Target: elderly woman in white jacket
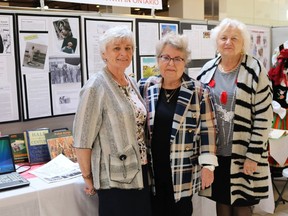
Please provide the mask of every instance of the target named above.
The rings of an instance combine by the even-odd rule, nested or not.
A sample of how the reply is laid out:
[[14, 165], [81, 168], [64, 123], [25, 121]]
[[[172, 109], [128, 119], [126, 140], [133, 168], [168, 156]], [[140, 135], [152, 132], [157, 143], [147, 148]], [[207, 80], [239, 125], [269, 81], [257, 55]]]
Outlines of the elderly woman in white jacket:
[[99, 199], [99, 216], [114, 216], [118, 215], [133, 216], [150, 216], [151, 214], [148, 184], [146, 147], [144, 133], [144, 127], [147, 113], [137, 87], [136, 83], [132, 78], [125, 75], [125, 70], [131, 63], [134, 47], [133, 33], [128, 29], [122, 26], [117, 26], [106, 31], [100, 41], [100, 47], [101, 55], [107, 66], [90, 78], [81, 91], [78, 109], [75, 117], [73, 130], [74, 134], [74, 145], [76, 149], [77, 158], [86, 184], [85, 191], [88, 195], [93, 195], [97, 192]]

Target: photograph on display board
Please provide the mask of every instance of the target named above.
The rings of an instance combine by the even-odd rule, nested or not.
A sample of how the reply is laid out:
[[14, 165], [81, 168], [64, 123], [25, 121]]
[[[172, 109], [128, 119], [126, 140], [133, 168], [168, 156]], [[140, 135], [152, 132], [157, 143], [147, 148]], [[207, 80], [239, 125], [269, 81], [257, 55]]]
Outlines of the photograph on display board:
[[61, 47], [61, 51], [70, 54], [74, 54], [77, 46], [77, 38], [74, 38], [73, 35], [70, 24], [68, 19], [63, 19], [55, 21], [53, 23], [56, 35], [57, 35], [58, 40], [63, 40], [62, 46]]
[[77, 44], [77, 39], [75, 38], [65, 38], [63, 41], [63, 42], [61, 50], [62, 51], [69, 54], [74, 54], [75, 52], [75, 51]]
[[46, 45], [29, 42], [27, 42], [26, 45], [24, 54], [23, 59], [23, 67], [31, 67], [40, 69], [44, 69], [45, 61], [47, 53], [47, 50], [48, 46]]
[[4, 27], [1, 26], [0, 29], [0, 53], [7, 54], [11, 54], [11, 37], [9, 29], [10, 28]]
[[67, 18], [65, 19], [61, 19], [53, 22], [53, 23], [55, 30], [57, 36], [59, 40], [62, 40], [69, 37], [73, 37], [73, 34], [71, 29], [70, 24]]
[[176, 24], [170, 24], [164, 23], [160, 23], [160, 26], [161, 38], [167, 34], [167, 33], [172, 32], [176, 33], [177, 35], [178, 31], [178, 25]]
[[159, 75], [160, 73], [158, 68], [157, 65], [156, 57], [141, 57], [141, 78], [147, 78], [151, 76]]
[[79, 57], [50, 57], [49, 60], [50, 82], [51, 82], [52, 93], [53, 109], [54, 115], [60, 115], [68, 112], [72, 113], [76, 111], [78, 102], [79, 90], [81, 86], [81, 66]]
[[269, 43], [270, 39], [270, 31], [268, 28], [252, 26], [248, 26], [248, 29], [250, 33], [251, 46], [250, 47], [250, 54], [254, 57], [261, 61], [266, 69], [269, 70], [270, 66], [270, 50], [271, 48]]
[[57, 58], [50, 58], [49, 67], [50, 74], [51, 78], [51, 84], [57, 84], [74, 83], [81, 82], [81, 73], [80, 58], [68, 58], [61, 57]]

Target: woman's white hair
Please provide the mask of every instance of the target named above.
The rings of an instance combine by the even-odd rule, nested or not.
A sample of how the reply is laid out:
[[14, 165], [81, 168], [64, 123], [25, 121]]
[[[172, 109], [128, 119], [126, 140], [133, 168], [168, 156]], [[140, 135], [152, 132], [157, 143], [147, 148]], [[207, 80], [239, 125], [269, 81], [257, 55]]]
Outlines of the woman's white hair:
[[182, 35], [174, 33], [175, 32], [171, 32], [169, 33], [168, 33], [157, 43], [156, 48], [156, 57], [160, 57], [161, 54], [163, 50], [166, 45], [170, 45], [174, 47], [176, 49], [184, 53], [184, 58], [186, 64], [189, 60], [188, 60], [190, 57], [190, 53], [191, 53], [189, 49], [188, 39], [187, 35]]
[[117, 40], [121, 40], [125, 39], [126, 40], [130, 40], [134, 51], [134, 37], [132, 31], [126, 26], [120, 26], [122, 25], [114, 27], [108, 29], [100, 38], [99, 43], [100, 49], [100, 53], [102, 53], [106, 51], [107, 44], [108, 44], [113, 41]]
[[217, 46], [217, 39], [219, 35], [222, 31], [228, 27], [231, 27], [236, 28], [239, 30], [240, 30], [244, 43], [243, 44], [243, 50], [241, 50], [245, 53], [248, 53], [250, 48], [251, 39], [250, 38], [250, 34], [245, 24], [237, 20], [228, 18], [226, 18], [222, 20], [219, 25], [218, 25], [214, 28], [211, 31], [211, 39], [213, 39], [215, 43], [215, 49]]

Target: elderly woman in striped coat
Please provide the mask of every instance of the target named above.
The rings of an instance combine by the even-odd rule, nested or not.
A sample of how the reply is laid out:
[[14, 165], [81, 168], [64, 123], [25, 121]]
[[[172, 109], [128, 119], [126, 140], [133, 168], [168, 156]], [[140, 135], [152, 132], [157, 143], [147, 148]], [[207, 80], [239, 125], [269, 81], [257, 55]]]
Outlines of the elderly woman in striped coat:
[[252, 206], [261, 200], [268, 197], [268, 160], [267, 143], [269, 131], [272, 124], [272, 87], [263, 64], [258, 60], [246, 54], [250, 46], [250, 36], [245, 25], [239, 21], [226, 18], [216, 27], [211, 31], [211, 37], [215, 39], [217, 50], [219, 54], [215, 59], [211, 60], [204, 65], [197, 79], [209, 85], [214, 98], [218, 131], [217, 154], [219, 165], [215, 170], [215, 179], [212, 185], [212, 199], [216, 201], [217, 213], [218, 216], [252, 216]]

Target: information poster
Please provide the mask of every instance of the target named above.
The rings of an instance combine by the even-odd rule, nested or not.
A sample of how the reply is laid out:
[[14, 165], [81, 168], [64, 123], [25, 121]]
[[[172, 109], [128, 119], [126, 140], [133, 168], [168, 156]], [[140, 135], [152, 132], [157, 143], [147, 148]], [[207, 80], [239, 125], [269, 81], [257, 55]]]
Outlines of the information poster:
[[189, 46], [191, 51], [191, 58], [192, 60], [201, 59], [212, 59], [215, 55], [216, 50], [212, 40], [210, 36], [211, 31], [206, 28], [209, 26], [205, 25], [195, 25], [191, 24], [191, 30], [183, 30], [183, 34], [187, 35], [189, 39]]
[[261, 61], [268, 72], [270, 68], [271, 50], [271, 43], [270, 45], [271, 37], [271, 32], [270, 28], [266, 27], [248, 26], [248, 28], [250, 32], [251, 41], [250, 54], [252, 55]]
[[80, 49], [81, 51], [80, 34], [80, 18], [67, 16], [63, 17], [54, 16], [28, 15], [18, 15], [19, 54], [19, 58], [21, 66], [21, 73], [22, 91], [24, 120], [75, 113], [77, 108], [78, 102], [79, 92], [81, 88], [82, 81], [81, 74], [82, 76]]
[[[127, 26], [133, 31], [133, 21], [131, 20], [119, 20], [121, 19], [113, 20], [99, 19], [84, 17], [84, 20], [83, 20], [85, 28], [84, 34], [85, 42], [85, 49], [83, 49], [87, 52], [85, 53], [86, 57], [85, 56], [87, 68], [87, 79], [93, 75], [101, 70], [102, 70], [105, 65], [100, 55], [99, 40], [106, 30], [117, 25], [120, 26], [120, 25]], [[126, 69], [125, 73], [128, 75], [134, 76], [133, 69], [133, 61], [130, 66]]]
[[13, 15], [1, 14], [0, 17], [0, 123], [15, 121], [19, 121], [20, 117], [19, 110], [20, 110], [18, 101], [19, 101], [17, 86], [16, 67], [15, 49], [14, 28], [14, 22]]

